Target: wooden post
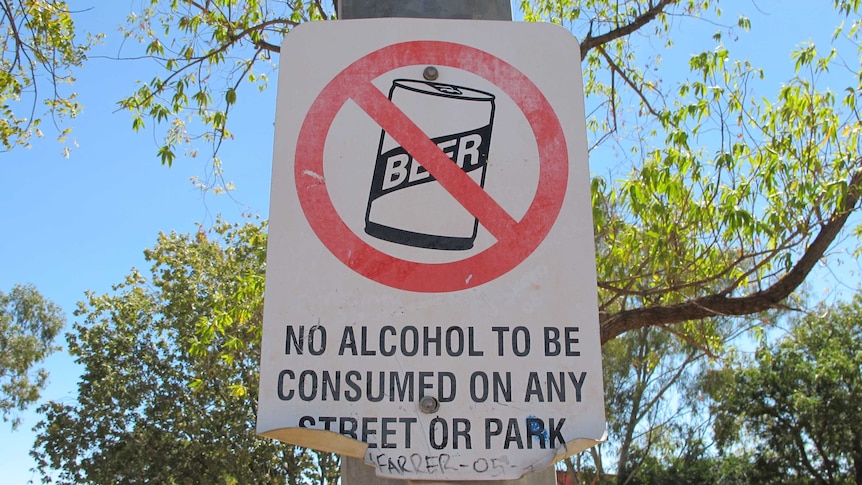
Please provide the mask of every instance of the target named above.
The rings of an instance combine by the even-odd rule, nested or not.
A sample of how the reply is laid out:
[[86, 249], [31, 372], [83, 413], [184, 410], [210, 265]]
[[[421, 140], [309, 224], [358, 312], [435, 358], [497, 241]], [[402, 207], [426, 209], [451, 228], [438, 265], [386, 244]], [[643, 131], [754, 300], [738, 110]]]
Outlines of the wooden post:
[[[464, 19], [503, 20], [512, 21], [510, 0], [339, 0], [337, 6], [339, 19], [383, 18], [390, 17]], [[431, 481], [397, 480], [377, 477], [372, 467], [366, 465], [362, 459], [344, 456], [342, 460], [342, 485], [481, 485], [485, 484], [514, 485], [556, 485], [556, 475], [553, 465], [543, 470], [529, 474], [517, 480], [437, 482]]]

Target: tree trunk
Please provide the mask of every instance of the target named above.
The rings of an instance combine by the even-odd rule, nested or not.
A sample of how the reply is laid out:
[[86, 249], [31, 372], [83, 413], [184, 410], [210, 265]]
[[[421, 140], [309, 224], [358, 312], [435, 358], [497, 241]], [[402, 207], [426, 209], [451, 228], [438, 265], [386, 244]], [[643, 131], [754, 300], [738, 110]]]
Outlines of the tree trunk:
[[857, 433], [853, 433], [853, 461], [855, 480], [856, 485], [862, 485], [862, 438]]

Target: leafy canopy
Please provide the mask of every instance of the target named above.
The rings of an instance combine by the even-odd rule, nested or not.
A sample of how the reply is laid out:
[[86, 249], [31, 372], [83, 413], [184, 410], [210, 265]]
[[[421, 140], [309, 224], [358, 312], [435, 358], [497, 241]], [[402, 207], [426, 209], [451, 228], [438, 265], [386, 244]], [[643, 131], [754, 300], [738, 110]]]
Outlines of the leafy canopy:
[[230, 225], [219, 221], [208, 233], [160, 235], [156, 246], [144, 253], [151, 266], [149, 276], [133, 270], [109, 295], [88, 294], [75, 313], [81, 319], [67, 336], [70, 353], [83, 368], [75, 402], [50, 402], [41, 408], [45, 418], [37, 427], [37, 439], [32, 453], [44, 481], [73, 484], [149, 483], [280, 484], [331, 483], [338, 475], [338, 458], [255, 436], [262, 293], [248, 294], [245, 300], [252, 310], [247, 321], [233, 329], [245, 337], [235, 340], [214, 336], [226, 353], [188, 353], [198, 338], [197, 321], [214, 316], [223, 294], [236, 294], [244, 277], [264, 274], [265, 224]]
[[16, 415], [16, 411], [21, 411], [38, 400], [41, 391], [46, 385], [48, 374], [44, 368], [34, 368], [49, 355], [59, 349], [53, 341], [66, 322], [61, 309], [45, 298], [31, 285], [15, 285], [8, 294], [0, 290], [0, 413], [5, 421], [11, 421], [13, 428], [19, 424], [20, 418]]
[[[772, 54], [785, 60], [793, 75], [781, 80], [750, 62], [735, 42], [752, 29], [774, 29], [773, 25], [756, 25], [743, 13], [728, 22], [716, 0], [526, 0], [520, 3], [527, 21], [552, 21], [568, 27], [579, 37], [588, 113], [588, 136], [591, 149], [592, 197], [603, 342], [640, 327], [682, 324], [680, 331], [707, 348], [722, 341], [709, 317], [748, 315], [779, 307], [798, 288], [848, 225], [862, 195], [862, 161], [859, 154], [862, 123], [858, 107], [862, 84], [859, 0], [839, 0], [807, 6], [812, 16], [831, 16], [837, 24], [826, 45], [792, 44]], [[163, 128], [164, 142], [158, 154], [163, 164], [173, 164], [183, 146], [203, 139], [212, 146], [214, 174], [221, 176], [222, 162], [217, 155], [221, 141], [230, 138], [229, 115], [248, 84], [263, 88], [282, 39], [297, 23], [329, 18], [329, 12], [317, 1], [260, 0], [234, 1], [147, 0], [129, 19], [128, 35], [141, 41], [143, 52], [158, 64], [157, 72], [120, 103], [131, 112], [133, 129], [152, 125]], [[666, 77], [660, 67], [664, 56], [682, 50], [688, 57], [687, 66]], [[678, 26], [686, 26], [698, 42], [676, 45]], [[283, 73], [314, 66], [278, 65]], [[733, 5], [741, 9], [757, 8], [754, 4]]]
[[[684, 323], [684, 330], [708, 345], [719, 336], [696, 321], [713, 316], [750, 314], [778, 307], [801, 284], [858, 207], [862, 170], [859, 152], [861, 128], [857, 104], [862, 93], [859, 42], [859, 2], [834, 1], [831, 11], [826, 3], [809, 6], [812, 15], [833, 15], [837, 23], [830, 46], [790, 45], [774, 56], [788, 57], [794, 73], [775, 93], [766, 81], [771, 74], [747, 60], [745, 52], [734, 52], [734, 43], [750, 29], [773, 29], [772, 25], [755, 26], [743, 13], [731, 23], [725, 23], [718, 2], [662, 0], [617, 2], [563, 0], [522, 2], [527, 19], [556, 21], [572, 29], [581, 39], [591, 155], [594, 228], [596, 235], [603, 341], [642, 326]], [[709, 50], [689, 50], [688, 72], [669, 74], [661, 68], [663, 57], [681, 49], [675, 45], [676, 25], [701, 29], [701, 43], [711, 43]], [[836, 90], [824, 88], [826, 76]]]
[[75, 117], [81, 108], [77, 101], [75, 93], [69, 90], [75, 80], [72, 71], [82, 66], [86, 58], [86, 52], [101, 36], [92, 37], [76, 32], [73, 16], [65, 0], [5, 0], [0, 3], [0, 144], [6, 152], [16, 146], [28, 146], [32, 136], [42, 137], [42, 118], [47, 115], [58, 127], [60, 141], [64, 139], [71, 128], [60, 128], [59, 124], [65, 119]]
[[772, 344], [765, 339], [760, 343], [753, 359], [730, 371], [728, 392], [717, 397], [716, 435], [721, 445], [732, 451], [741, 444], [754, 451], [758, 483], [862, 483], [862, 382], [859, 377], [862, 366], [862, 297], [858, 296], [853, 301], [832, 307], [820, 307], [821, 314], [809, 314], [801, 318], [790, 318], [788, 333]]
[[[525, 0], [519, 3], [527, 21], [549, 21], [564, 25], [578, 35], [585, 86], [593, 178], [591, 183], [603, 343], [628, 334], [618, 345], [608, 345], [608, 352], [620, 354], [618, 375], [640, 377], [619, 392], [648, 392], [645, 383], [665, 375], [660, 359], [640, 359], [638, 369], [624, 369], [640, 338], [648, 335], [672, 354], [685, 341], [684, 360], [694, 348], [717, 354], [725, 343], [720, 317], [746, 315], [784, 307], [792, 294], [850, 225], [862, 194], [862, 160], [859, 155], [862, 121], [858, 107], [862, 84], [859, 0], [834, 0], [805, 6], [809, 15], [835, 18], [835, 29], [818, 45], [801, 39], [769, 54], [783, 60], [792, 74], [784, 79], [751, 62], [740, 40], [751, 30], [771, 31], [782, 26], [756, 24], [744, 12], [758, 5], [701, 0]], [[264, 88], [281, 40], [297, 23], [329, 18], [321, 3], [280, 0], [229, 1], [147, 0], [130, 19], [128, 35], [141, 41], [142, 50], [159, 64], [159, 70], [120, 104], [131, 112], [133, 129], [155, 126], [166, 136], [157, 156], [168, 166], [180, 156], [181, 147], [203, 139], [210, 145], [217, 174], [223, 166], [217, 155], [221, 141], [230, 138], [230, 111], [243, 96], [245, 84]], [[232, 292], [222, 292], [212, 314], [199, 319], [192, 351], [202, 356], [217, 354], [227, 361], [234, 359], [235, 345], [256, 321], [245, 294], [257, 294], [262, 278], [248, 275]], [[622, 436], [643, 431], [619, 417], [625, 411], [649, 418], [653, 394], [643, 399], [640, 411], [618, 405], [612, 424]], [[663, 59], [682, 50], [688, 62], [668, 76]], [[278, 65], [285, 73], [314, 66]], [[661, 332], [674, 333], [680, 341], [662, 341]], [[726, 16], [721, 6], [739, 8], [738, 15]], [[681, 45], [679, 31], [691, 33]]]
[[129, 14], [127, 36], [139, 40], [144, 46], [144, 54], [154, 60], [160, 68], [150, 81], [140, 83], [134, 93], [120, 102], [120, 106], [132, 113], [132, 128], [136, 131], [146, 128], [148, 120], [166, 127], [164, 143], [157, 153], [162, 164], [170, 166], [177, 156], [179, 147], [192, 141], [202, 139], [211, 145], [214, 167], [219, 174], [221, 163], [216, 154], [223, 140], [232, 138], [227, 122], [231, 109], [237, 102], [241, 84], [246, 83], [265, 90], [269, 79], [267, 73], [272, 70], [271, 56], [278, 51], [281, 40], [291, 28], [302, 22], [329, 18], [318, 1], [284, 0], [280, 1], [260, 0], [210, 0], [199, 2], [186, 0], [170, 1], [151, 0], [142, 3], [141, 11]]

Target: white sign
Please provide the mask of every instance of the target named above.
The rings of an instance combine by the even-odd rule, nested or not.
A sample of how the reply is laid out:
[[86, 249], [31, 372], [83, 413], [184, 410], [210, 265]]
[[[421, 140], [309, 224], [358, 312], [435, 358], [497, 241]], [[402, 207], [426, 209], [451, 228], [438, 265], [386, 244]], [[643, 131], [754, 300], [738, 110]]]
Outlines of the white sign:
[[568, 31], [552, 25], [485, 21], [375, 19], [304, 24], [290, 32], [281, 48], [258, 422], [258, 433], [302, 446], [364, 458], [383, 477], [434, 480], [512, 480], [602, 441], [605, 426], [584, 107], [577, 42]]

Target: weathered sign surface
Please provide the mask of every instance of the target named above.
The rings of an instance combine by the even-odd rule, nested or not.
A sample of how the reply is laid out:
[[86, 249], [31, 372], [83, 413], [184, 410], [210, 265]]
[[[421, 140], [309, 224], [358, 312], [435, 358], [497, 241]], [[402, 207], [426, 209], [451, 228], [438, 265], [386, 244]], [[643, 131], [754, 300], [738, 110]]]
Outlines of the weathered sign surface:
[[375, 19], [304, 24], [288, 35], [281, 52], [273, 174], [258, 425], [261, 434], [308, 447], [362, 457], [383, 477], [440, 480], [512, 480], [603, 440], [605, 425], [583, 98], [576, 40], [565, 30], [551, 25], [453, 20]]

